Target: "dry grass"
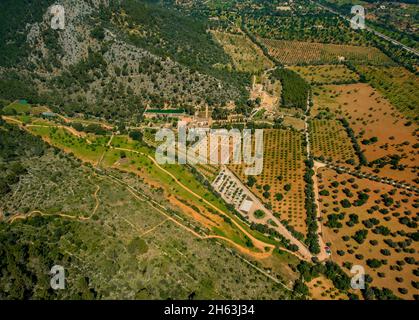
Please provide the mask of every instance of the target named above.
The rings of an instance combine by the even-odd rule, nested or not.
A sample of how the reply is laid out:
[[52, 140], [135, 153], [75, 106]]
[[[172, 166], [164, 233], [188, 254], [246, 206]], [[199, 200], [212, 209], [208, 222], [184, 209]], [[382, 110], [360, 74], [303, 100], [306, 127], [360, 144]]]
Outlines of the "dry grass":
[[[342, 116], [347, 119], [357, 138], [358, 142], [362, 149], [368, 161], [373, 161], [385, 157], [396, 155], [401, 157], [399, 164], [405, 169], [397, 168], [392, 168], [388, 164], [382, 168], [375, 168], [364, 167], [363, 170], [380, 176], [394, 179], [398, 181], [404, 181], [412, 183], [418, 176], [417, 168], [418, 164], [417, 158], [418, 152], [414, 145], [419, 143], [419, 139], [418, 132], [414, 123], [408, 126], [409, 120], [404, 116], [375, 90], [367, 84], [352, 84], [350, 85], [330, 85], [315, 89], [314, 94], [314, 105], [313, 114], [326, 110], [326, 109], [340, 117]], [[362, 141], [369, 140], [375, 136], [378, 142], [363, 145]]]
[[214, 31], [212, 33], [216, 39], [223, 47], [226, 53], [230, 56], [233, 61], [234, 67], [236, 70], [244, 72], [259, 73], [262, 71], [273, 67], [273, 63], [265, 57], [263, 53], [246, 35], [236, 34], [232, 34]]
[[312, 84], [331, 84], [348, 83], [355, 82], [359, 80], [359, 76], [344, 65], [321, 65], [317, 66], [293, 66], [288, 68], [298, 73], [308, 82]]

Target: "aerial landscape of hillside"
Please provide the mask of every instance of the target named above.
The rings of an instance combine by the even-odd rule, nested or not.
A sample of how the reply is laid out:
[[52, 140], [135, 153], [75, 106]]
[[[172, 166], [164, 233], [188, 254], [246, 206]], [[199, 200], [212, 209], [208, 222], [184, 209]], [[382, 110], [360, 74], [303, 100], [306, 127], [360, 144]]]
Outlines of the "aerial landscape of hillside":
[[[0, 300], [288, 300], [419, 300], [419, 46], [418, 41], [419, 13], [417, 1], [327, 0], [79, 0], [1, 0], [0, 13]], [[353, 28], [354, 4], [365, 10], [365, 27]]]

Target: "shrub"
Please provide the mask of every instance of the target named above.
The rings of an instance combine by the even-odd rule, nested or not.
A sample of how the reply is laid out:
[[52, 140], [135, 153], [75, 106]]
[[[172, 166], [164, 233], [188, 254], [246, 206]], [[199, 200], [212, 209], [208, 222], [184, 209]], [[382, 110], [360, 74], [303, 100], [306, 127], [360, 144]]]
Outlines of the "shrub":
[[374, 258], [375, 259], [367, 259], [366, 263], [367, 263], [368, 266], [375, 269], [376, 268], [382, 267], [380, 266], [382, 265], [381, 261]]

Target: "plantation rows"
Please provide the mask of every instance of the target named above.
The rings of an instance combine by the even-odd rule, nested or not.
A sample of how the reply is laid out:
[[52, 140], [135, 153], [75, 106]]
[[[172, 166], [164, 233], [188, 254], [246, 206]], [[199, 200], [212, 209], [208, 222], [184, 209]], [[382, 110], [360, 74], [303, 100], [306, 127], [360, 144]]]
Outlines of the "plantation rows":
[[349, 274], [352, 265], [357, 264], [363, 265], [367, 273], [369, 286], [374, 286], [386, 288], [399, 297], [411, 299], [419, 299], [418, 292], [419, 285], [418, 278], [419, 274], [417, 249], [419, 241], [417, 207], [417, 194], [365, 179], [358, 179], [346, 174], [338, 174], [332, 170], [326, 169], [319, 172], [320, 205], [323, 219], [323, 233], [326, 244], [331, 247], [335, 261]]
[[357, 164], [357, 157], [350, 140], [341, 123], [336, 120], [323, 120], [315, 119], [310, 122], [311, 140], [312, 150], [315, 157], [320, 158], [322, 157], [328, 160], [340, 163]]
[[304, 42], [279, 40], [259, 39], [264, 46], [268, 49], [270, 55], [282, 63], [287, 65], [302, 64], [318, 64], [339, 63], [339, 57], [343, 57], [346, 61], [369, 64], [376, 65], [394, 65], [391, 59], [376, 48], [370, 47], [343, 45]]
[[306, 231], [304, 201], [304, 185], [303, 178], [304, 174], [303, 139], [300, 133], [289, 130], [265, 130], [264, 139], [264, 153], [263, 170], [261, 174], [257, 176], [244, 176], [244, 165], [232, 165], [230, 169], [265, 203], [281, 220], [285, 220], [298, 231], [305, 235]]

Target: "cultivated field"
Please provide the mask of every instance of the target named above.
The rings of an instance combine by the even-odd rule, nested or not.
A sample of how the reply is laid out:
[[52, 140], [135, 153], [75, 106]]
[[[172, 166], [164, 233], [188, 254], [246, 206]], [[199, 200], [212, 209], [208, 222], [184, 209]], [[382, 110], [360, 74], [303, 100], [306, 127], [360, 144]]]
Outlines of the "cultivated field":
[[249, 186], [249, 176], [244, 176], [244, 165], [231, 165], [230, 168], [244, 183], [246, 183], [255, 194], [275, 212], [279, 214], [281, 220], [286, 220], [290, 225], [303, 234], [306, 234], [304, 199], [304, 184], [303, 177], [305, 170], [303, 149], [302, 144], [303, 138], [300, 132], [292, 130], [273, 130], [264, 130], [264, 149], [263, 170], [260, 175], [254, 177], [256, 181]]
[[288, 68], [296, 72], [301, 76], [308, 82], [312, 84], [332, 84], [351, 83], [359, 81], [359, 76], [351, 70], [344, 65], [317, 65], [315, 66], [292, 66]]
[[418, 178], [418, 173], [416, 168], [419, 164], [417, 154], [419, 138], [415, 124], [405, 117], [375, 90], [367, 84], [353, 84], [349, 85], [333, 85], [314, 88], [314, 106], [313, 113], [329, 113], [347, 119], [357, 138], [359, 144], [369, 162], [373, 162], [373, 168], [364, 167], [363, 170], [371, 173], [401, 181], [406, 181], [411, 183]]
[[222, 46], [227, 54], [231, 57], [236, 70], [244, 72], [259, 73], [262, 71], [273, 67], [273, 63], [269, 59], [265, 57], [263, 53], [246, 35], [232, 34], [214, 31], [212, 33], [217, 40]]
[[403, 67], [383, 67], [371, 66], [355, 65], [357, 71], [365, 77], [372, 85], [374, 87], [397, 108], [405, 115], [413, 119], [417, 119], [419, 112], [419, 77], [414, 75]]
[[332, 248], [332, 259], [342, 266], [349, 276], [352, 265], [360, 265], [364, 267], [371, 281], [370, 286], [392, 289], [393, 293], [401, 297], [411, 299], [418, 293], [418, 245], [417, 216], [418, 195], [401, 189], [395, 189], [391, 186], [365, 179], [358, 179], [346, 174], [338, 174], [333, 170], [322, 168], [319, 172], [320, 206], [323, 218], [322, 229], [324, 239]]
[[357, 157], [351, 141], [346, 132], [342, 124], [337, 120], [325, 120], [315, 119], [310, 122], [310, 136], [313, 155], [318, 158], [322, 157], [332, 162], [339, 164], [348, 164], [349, 162], [355, 166], [358, 162]]
[[268, 50], [270, 55], [282, 63], [287, 65], [306, 64], [322, 64], [339, 63], [339, 57], [344, 57], [344, 59], [353, 62], [365, 63], [377, 65], [390, 64], [394, 64], [391, 59], [376, 48], [359, 46], [329, 44], [309, 42], [290, 41], [282, 40], [273, 40], [260, 38], [259, 40]]

